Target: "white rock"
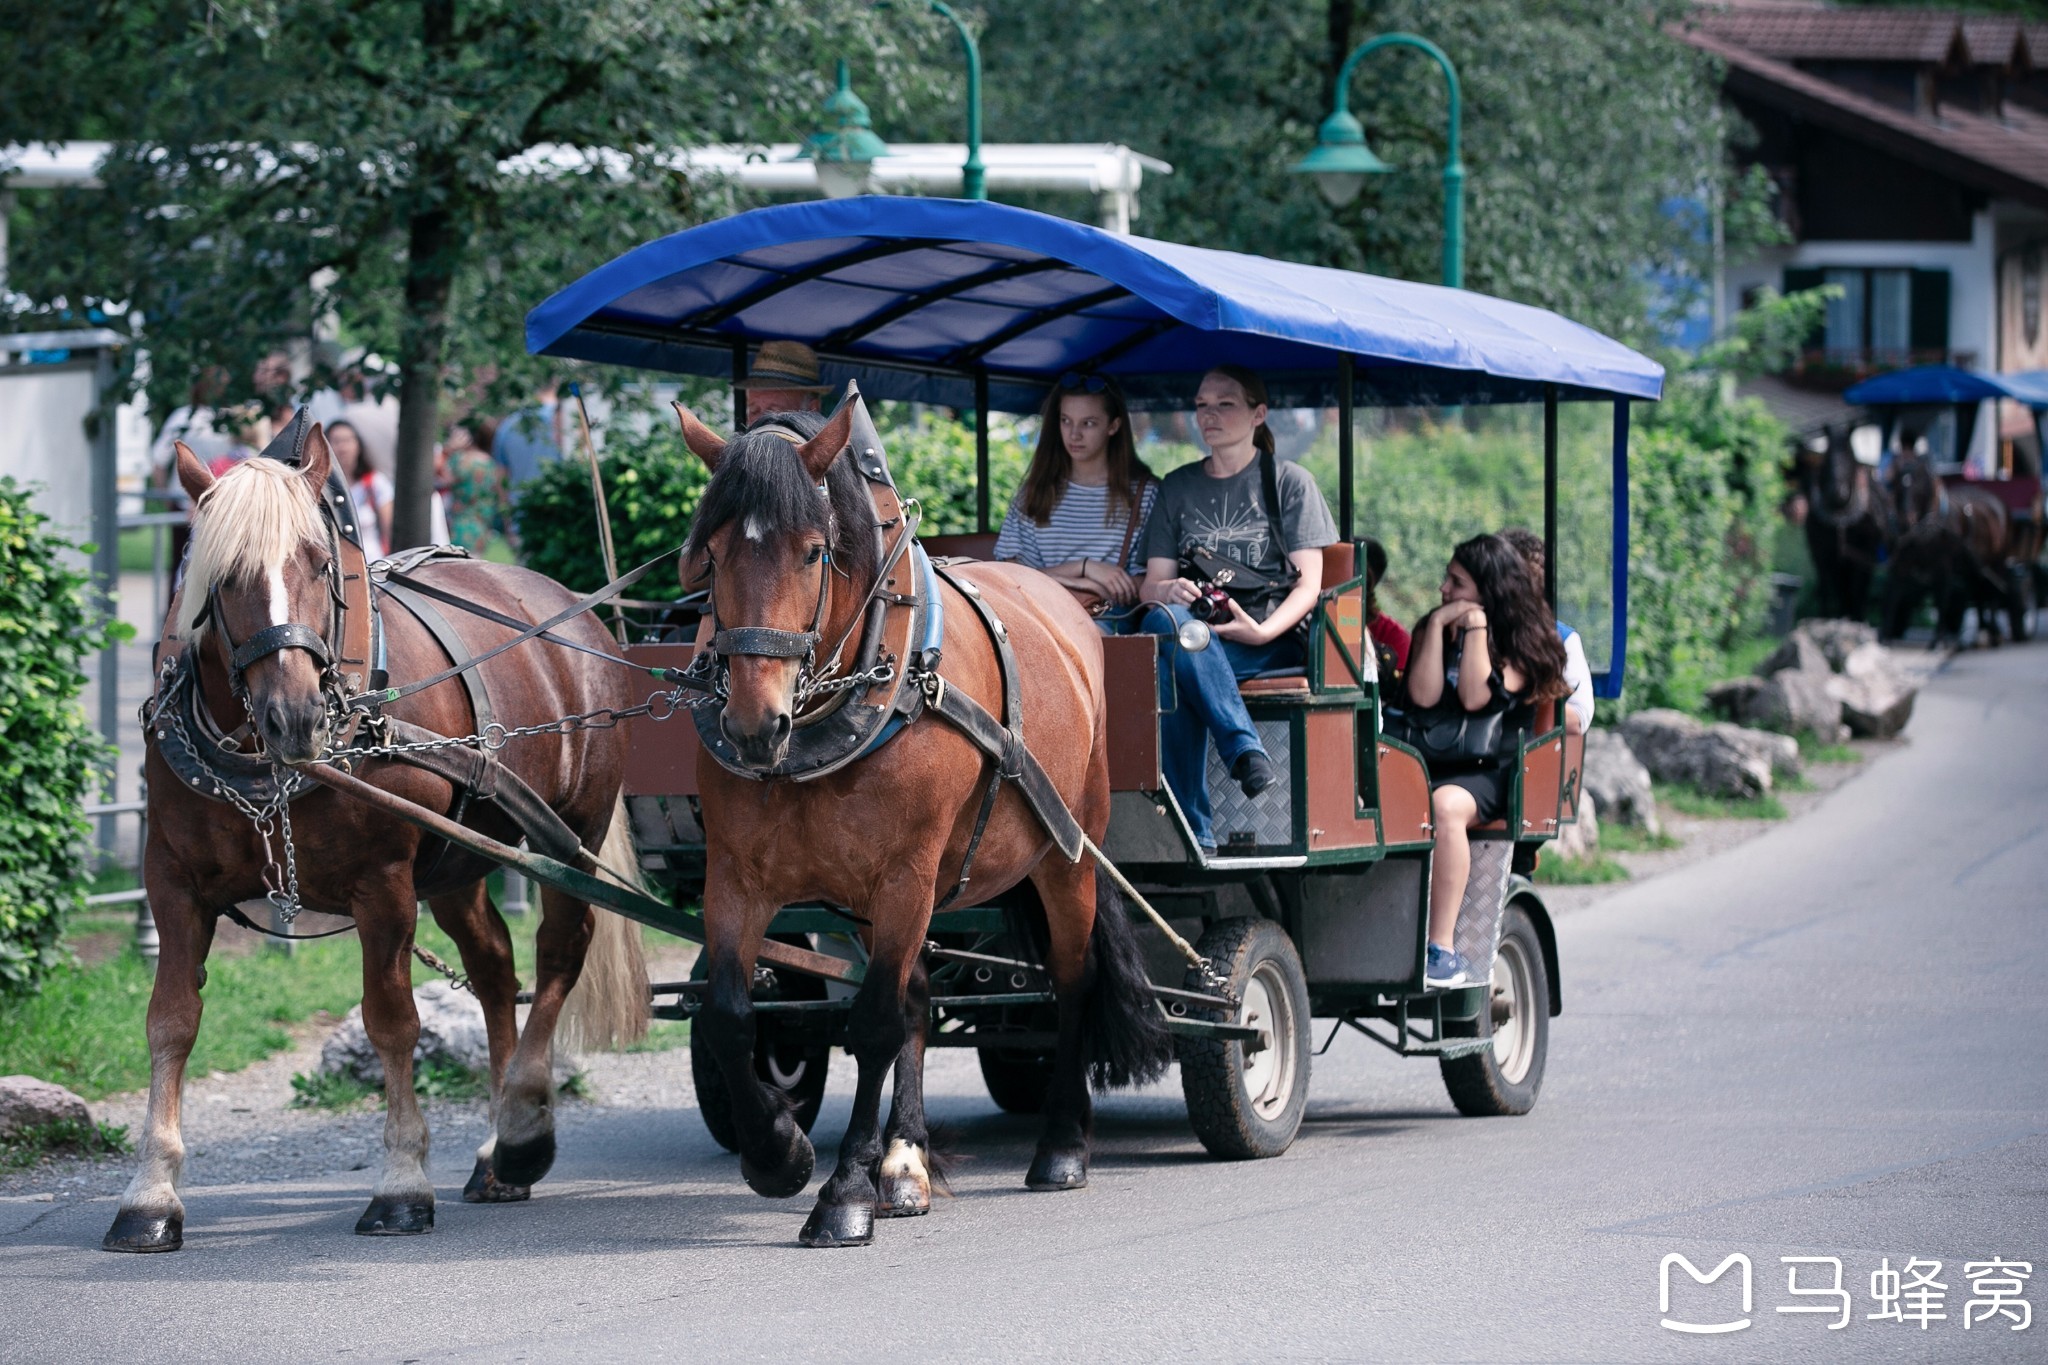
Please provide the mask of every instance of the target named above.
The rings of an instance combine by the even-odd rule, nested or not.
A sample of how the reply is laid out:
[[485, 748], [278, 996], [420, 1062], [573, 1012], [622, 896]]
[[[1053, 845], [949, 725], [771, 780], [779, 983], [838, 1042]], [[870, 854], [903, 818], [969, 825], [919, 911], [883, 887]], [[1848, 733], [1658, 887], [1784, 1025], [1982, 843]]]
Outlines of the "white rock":
[[1595, 728], [1587, 732], [1582, 781], [1583, 796], [1599, 805], [1599, 817], [1620, 825], [1642, 828], [1653, 834], [1662, 832], [1653, 797], [1651, 775], [1620, 732], [1606, 728]]
[[[489, 1071], [488, 1037], [482, 1007], [475, 997], [445, 981], [434, 981], [415, 989], [413, 995], [420, 1018], [420, 1037], [414, 1049], [415, 1064], [430, 1060], [456, 1064], [481, 1073]], [[360, 1005], [352, 1009], [323, 1046], [319, 1068], [322, 1072], [347, 1074], [371, 1086], [384, 1084], [383, 1064], [366, 1036]], [[558, 1050], [553, 1068], [558, 1085], [574, 1073], [574, 1066]]]
[[1583, 860], [1598, 849], [1599, 841], [1598, 801], [1589, 794], [1582, 792], [1575, 822], [1561, 826], [1557, 837], [1550, 847], [1558, 856]]

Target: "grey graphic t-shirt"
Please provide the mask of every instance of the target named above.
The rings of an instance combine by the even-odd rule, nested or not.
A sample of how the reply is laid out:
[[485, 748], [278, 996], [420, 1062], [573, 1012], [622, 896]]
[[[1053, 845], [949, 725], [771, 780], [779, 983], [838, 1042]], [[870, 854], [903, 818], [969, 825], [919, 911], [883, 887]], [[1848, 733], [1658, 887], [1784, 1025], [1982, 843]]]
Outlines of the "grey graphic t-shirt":
[[[1282, 548], [1273, 544], [1262, 494], [1259, 462], [1255, 459], [1234, 476], [1218, 479], [1205, 474], [1203, 461], [1184, 466], [1165, 476], [1145, 534], [1145, 557], [1180, 560], [1195, 546], [1233, 560], [1274, 581], [1286, 582], [1291, 575]], [[1312, 475], [1298, 464], [1280, 460], [1275, 471], [1282, 532], [1289, 550], [1314, 549], [1336, 543], [1339, 537], [1334, 521]], [[1240, 599], [1249, 614], [1262, 621], [1285, 593], [1260, 601]]]

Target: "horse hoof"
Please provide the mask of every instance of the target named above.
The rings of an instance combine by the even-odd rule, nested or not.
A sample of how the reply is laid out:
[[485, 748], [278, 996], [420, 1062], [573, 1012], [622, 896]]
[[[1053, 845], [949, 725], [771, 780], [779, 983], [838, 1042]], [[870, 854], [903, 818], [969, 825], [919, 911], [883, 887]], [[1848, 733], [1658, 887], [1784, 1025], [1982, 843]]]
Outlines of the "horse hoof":
[[151, 1253], [176, 1251], [182, 1248], [182, 1213], [153, 1215], [134, 1210], [124, 1209], [119, 1211], [113, 1225], [103, 1239], [102, 1246], [104, 1251], [126, 1253]]
[[1087, 1157], [1085, 1152], [1072, 1150], [1041, 1150], [1036, 1155], [1026, 1177], [1026, 1187], [1033, 1191], [1058, 1191], [1084, 1189], [1088, 1182]]
[[874, 1209], [866, 1204], [829, 1204], [821, 1201], [813, 1210], [800, 1233], [799, 1240], [802, 1245], [818, 1249], [869, 1245], [873, 1239]]
[[756, 1166], [743, 1154], [741, 1162], [742, 1175], [748, 1186], [756, 1193], [767, 1198], [788, 1198], [800, 1193], [807, 1186], [814, 1169], [814, 1149], [806, 1136], [792, 1124], [796, 1139], [778, 1167], [764, 1169]]
[[501, 1185], [513, 1187], [530, 1187], [546, 1175], [551, 1168], [556, 1156], [556, 1142], [552, 1131], [518, 1145], [509, 1143], [501, 1137], [494, 1147], [490, 1163], [491, 1171]]
[[434, 1206], [431, 1201], [419, 1202], [380, 1197], [373, 1199], [355, 1227], [356, 1234], [367, 1236], [396, 1236], [424, 1234], [432, 1230], [434, 1223]]
[[530, 1199], [531, 1187], [526, 1185], [511, 1185], [499, 1180], [492, 1170], [488, 1159], [479, 1158], [462, 1192], [463, 1200], [468, 1203], [501, 1203], [522, 1202]]
[[875, 1212], [878, 1218], [898, 1218], [920, 1216], [929, 1212], [931, 1205], [929, 1190], [922, 1182], [910, 1175], [884, 1176]]

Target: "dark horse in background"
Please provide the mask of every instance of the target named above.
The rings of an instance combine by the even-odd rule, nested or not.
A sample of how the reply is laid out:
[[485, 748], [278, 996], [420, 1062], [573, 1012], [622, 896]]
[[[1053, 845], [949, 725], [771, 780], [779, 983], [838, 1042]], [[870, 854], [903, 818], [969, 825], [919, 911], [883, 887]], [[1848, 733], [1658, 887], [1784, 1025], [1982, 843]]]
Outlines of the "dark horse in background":
[[1892, 521], [1890, 565], [1882, 632], [1887, 640], [1901, 637], [1922, 600], [1932, 597], [1937, 615], [1936, 644], [1960, 644], [1964, 611], [1976, 606], [1981, 630], [1999, 641], [1998, 613], [2005, 613], [2014, 640], [2027, 638], [2027, 606], [2022, 586], [2008, 568], [2010, 530], [2007, 510], [1993, 493], [1961, 483], [1944, 484], [1925, 455], [1912, 451], [1896, 455], [1888, 474]]
[[[815, 901], [846, 908], [870, 955], [847, 1025], [847, 1045], [858, 1061], [858, 1086], [838, 1161], [799, 1237], [813, 1248], [869, 1243], [874, 1218], [923, 1214], [930, 1208], [930, 1144], [921, 1086], [930, 989], [923, 951], [936, 905], [959, 884], [991, 770], [981, 750], [929, 709], [862, 759], [802, 782], [772, 775], [810, 714], [797, 689], [813, 662], [758, 641], [853, 641], [878, 587], [910, 581], [908, 557], [878, 585], [885, 539], [910, 535], [902, 517], [883, 518], [848, 446], [858, 400], [850, 396], [828, 424], [815, 414], [782, 414], [726, 441], [681, 410], [685, 442], [713, 470], [681, 565], [685, 586], [709, 585], [711, 612], [698, 640], [723, 663], [727, 698], [718, 724], [743, 771], [706, 759], [698, 767], [708, 858], [704, 902], [709, 993], [695, 1023], [727, 1079], [744, 1179], [760, 1195], [789, 1198], [806, 1188], [815, 1156], [786, 1096], [757, 1077], [751, 982], [769, 924], [781, 906]], [[1041, 910], [1058, 1017], [1057, 1055], [1028, 1188], [1063, 1191], [1087, 1184], [1091, 1120], [1088, 1063], [1106, 1084], [1155, 1077], [1172, 1056], [1122, 902], [1088, 857], [1068, 863], [1012, 782], [994, 800], [971, 872], [970, 906], [1011, 891]], [[1016, 656], [1023, 730], [1059, 797], [1098, 844], [1110, 812], [1102, 645], [1090, 618], [1054, 580], [1016, 565], [980, 562], [951, 569], [996, 611]], [[1003, 671], [994, 642], [961, 589], [934, 583], [944, 605], [941, 663], [927, 665], [994, 715], [1003, 715]], [[894, 1067], [894, 1097], [885, 1134], [879, 1127], [882, 1085]]]
[[1798, 489], [1806, 503], [1804, 533], [1817, 580], [1819, 615], [1864, 621], [1870, 608], [1872, 584], [1886, 537], [1887, 512], [1884, 491], [1872, 472], [1854, 457], [1847, 428], [1831, 427], [1826, 430], [1826, 448], [1815, 457], [1802, 452], [1798, 467]]
[[[385, 1166], [356, 1232], [380, 1235], [426, 1233], [435, 1222], [426, 1125], [415, 1095], [412, 1054], [420, 1032], [410, 973], [418, 902], [424, 898], [456, 945], [486, 1019], [494, 1124], [464, 1196], [473, 1202], [519, 1201], [554, 1160], [552, 1038], [580, 974], [609, 985], [612, 998], [590, 1002], [592, 1018], [644, 1018], [647, 994], [635, 927], [544, 887], [533, 1006], [523, 1033], [516, 1027], [513, 943], [484, 886], [492, 865], [350, 797], [313, 786], [263, 832], [208, 786], [207, 775], [235, 777], [228, 754], [277, 785], [285, 768], [333, 758], [345, 668], [365, 664], [343, 645], [353, 611], [370, 612], [361, 553], [341, 540], [321, 497], [332, 460], [320, 426], [311, 426], [299, 465], [255, 457], [215, 479], [182, 443], [176, 447], [179, 479], [193, 500], [191, 552], [165, 641], [184, 650], [145, 731], [148, 822], [142, 874], [162, 945], [147, 1017], [152, 1079], [138, 1169], [103, 1244], [108, 1251], [169, 1252], [182, 1245], [180, 1100], [185, 1067], [200, 1026], [206, 959], [222, 912], [284, 886], [273, 860], [294, 859], [291, 881], [308, 909], [354, 919], [362, 950], [365, 1030], [385, 1069]], [[621, 799], [624, 730], [558, 732], [508, 743], [496, 758], [560, 818], [572, 835], [614, 867], [634, 865]], [[588, 655], [531, 641], [479, 666], [497, 723], [514, 728], [630, 702], [620, 670]], [[513, 621], [541, 622], [578, 601], [551, 579], [509, 566], [449, 558], [420, 565], [413, 577]], [[433, 771], [342, 751], [364, 782], [510, 842], [521, 833], [496, 805], [470, 801]], [[387, 596], [382, 603], [383, 655], [393, 684], [429, 677], [452, 665], [430, 628]], [[462, 681], [450, 677], [385, 706], [386, 715], [443, 736], [470, 736], [482, 730]], [[449, 620], [472, 657], [515, 635], [510, 627], [451, 609]], [[556, 633], [601, 654], [612, 642], [587, 612], [560, 625]]]

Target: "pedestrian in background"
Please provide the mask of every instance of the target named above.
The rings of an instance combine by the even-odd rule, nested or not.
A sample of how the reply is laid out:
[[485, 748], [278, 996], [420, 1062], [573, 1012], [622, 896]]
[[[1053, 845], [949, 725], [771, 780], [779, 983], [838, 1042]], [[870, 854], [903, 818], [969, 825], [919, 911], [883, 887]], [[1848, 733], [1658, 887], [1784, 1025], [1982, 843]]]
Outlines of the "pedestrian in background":
[[437, 463], [437, 494], [444, 500], [451, 542], [481, 556], [493, 534], [508, 534], [509, 512], [503, 472], [483, 445], [472, 423], [455, 423], [441, 447]]
[[505, 418], [498, 428], [490, 456], [503, 470], [509, 504], [516, 507], [522, 486], [539, 475], [546, 464], [560, 458], [562, 452], [561, 407], [558, 401], [558, 381], [550, 376], [536, 392], [532, 403]]

